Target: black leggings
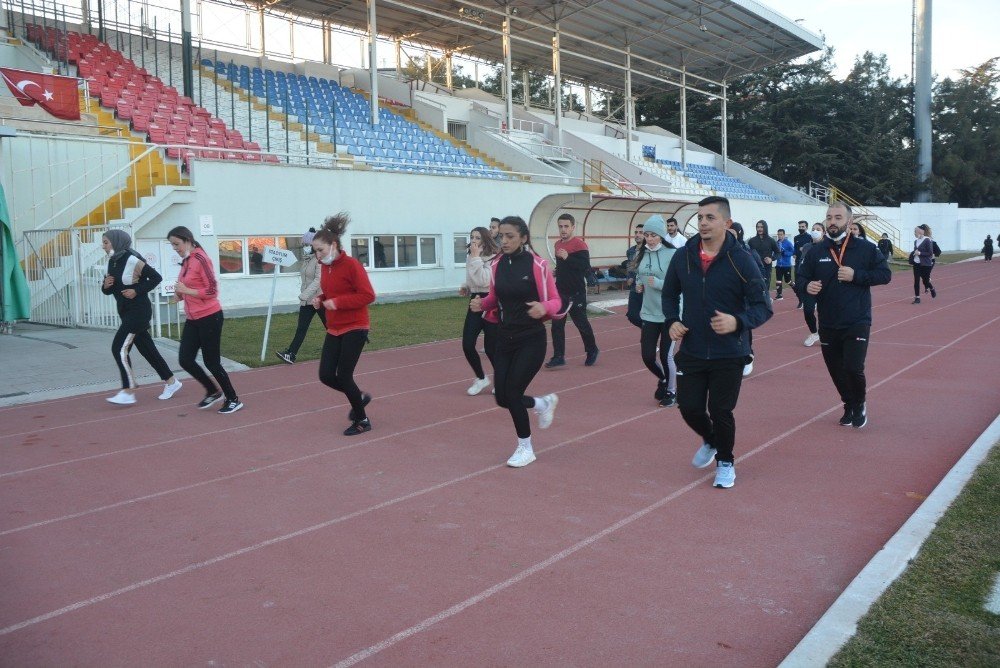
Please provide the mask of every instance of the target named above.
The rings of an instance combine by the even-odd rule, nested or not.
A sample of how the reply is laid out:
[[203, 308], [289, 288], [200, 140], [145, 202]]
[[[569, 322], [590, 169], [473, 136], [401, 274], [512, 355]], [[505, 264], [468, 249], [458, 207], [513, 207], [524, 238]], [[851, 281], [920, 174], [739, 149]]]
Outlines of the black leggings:
[[[677, 374], [670, 373], [673, 362], [672, 351], [671, 347], [672, 343], [668, 334], [669, 329], [665, 323], [643, 321], [640, 340], [641, 358], [646, 367], [661, 381], [666, 381]], [[656, 357], [656, 350], [659, 345], [659, 361]], [[674, 387], [669, 390], [674, 391]]]
[[801, 293], [803, 316], [808, 329], [810, 333], [815, 334], [818, 332], [816, 310], [817, 302], [815, 296], [809, 294], [803, 289]]
[[133, 345], [147, 362], [151, 365], [161, 379], [165, 381], [172, 377], [173, 373], [159, 352], [147, 328], [135, 331], [135, 327], [123, 322], [114, 336], [112, 344], [112, 353], [120, 372], [123, 389], [131, 389], [137, 387], [130, 358], [130, 352]]
[[364, 346], [368, 340], [368, 330], [351, 330], [341, 335], [326, 334], [319, 366], [319, 379], [324, 385], [344, 393], [351, 405], [356, 420], [364, 420], [367, 416], [362, 401], [362, 393], [354, 381], [353, 375]]
[[303, 342], [314, 316], [318, 316], [325, 328], [325, 309], [318, 310], [309, 305], [299, 307], [297, 327], [292, 341], [287, 350], [292, 356], [296, 356]]
[[850, 328], [840, 329], [823, 328], [819, 330], [822, 352], [826, 366], [843, 403], [850, 408], [859, 408], [866, 400], [866, 387], [865, 364], [870, 333], [870, 325], [858, 325]]
[[782, 293], [784, 283], [792, 284], [792, 270], [790, 266], [788, 267], [777, 266], [775, 269], [776, 287], [777, 294], [779, 297]]
[[227, 401], [236, 401], [238, 398], [227, 373], [221, 363], [221, 337], [224, 319], [222, 310], [202, 318], [186, 320], [182, 332], [179, 350], [179, 362], [182, 368], [204, 387], [206, 394], [214, 394], [219, 390], [196, 360], [198, 351], [201, 351], [204, 364], [218, 383], [225, 395]]
[[925, 289], [929, 290], [933, 289], [930, 279], [930, 276], [934, 265], [913, 265], [914, 287], [915, 298], [920, 296], [919, 287], [922, 280]]
[[[495, 365], [494, 360], [496, 341], [497, 324], [485, 320], [483, 312], [478, 313], [467, 310], [463, 328], [462, 341], [463, 352], [470, 366], [478, 379], [484, 379], [485, 375], [476, 346], [480, 332], [484, 332], [484, 347], [488, 360]], [[472, 293], [471, 297], [481, 296], [485, 297], [487, 293]]]
[[535, 407], [534, 397], [524, 395], [528, 386], [540, 369], [545, 359], [547, 343], [545, 329], [540, 327], [537, 332], [513, 340], [500, 334], [496, 349], [494, 361], [494, 372], [495, 400], [499, 406], [508, 409], [514, 422], [515, 430], [519, 438], [529, 438], [531, 433], [527, 409]]

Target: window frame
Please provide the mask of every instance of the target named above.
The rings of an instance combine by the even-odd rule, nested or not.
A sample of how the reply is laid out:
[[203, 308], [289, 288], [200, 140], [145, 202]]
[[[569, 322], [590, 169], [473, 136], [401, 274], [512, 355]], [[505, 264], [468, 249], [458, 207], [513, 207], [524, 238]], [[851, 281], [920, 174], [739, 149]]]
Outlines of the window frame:
[[[350, 245], [353, 253], [354, 244], [362, 239], [368, 248], [367, 262], [359, 261], [366, 270], [380, 272], [398, 270], [413, 270], [443, 268], [443, 264], [439, 259], [441, 255], [440, 235], [415, 233], [389, 234], [376, 233], [361, 235], [356, 234], [350, 236]], [[374, 251], [376, 237], [384, 246], [387, 239], [392, 238], [391, 256], [394, 264], [383, 267], [374, 267]], [[417, 260], [415, 265], [403, 266], [399, 265], [401, 247], [400, 242], [400, 237], [413, 237], [415, 241], [415, 248]], [[429, 240], [433, 245], [434, 258], [432, 262], [427, 262], [422, 249], [422, 243]], [[390, 249], [386, 247], [387, 260], [389, 259]]]

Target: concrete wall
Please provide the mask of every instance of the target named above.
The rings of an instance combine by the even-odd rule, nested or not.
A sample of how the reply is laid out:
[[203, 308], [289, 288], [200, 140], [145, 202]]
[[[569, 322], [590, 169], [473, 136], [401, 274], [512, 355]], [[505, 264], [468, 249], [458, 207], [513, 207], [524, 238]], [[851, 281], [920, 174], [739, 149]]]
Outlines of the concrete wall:
[[[347, 210], [352, 218], [349, 234], [416, 234], [437, 236], [439, 267], [399, 269], [371, 269], [369, 274], [377, 294], [384, 296], [455, 290], [464, 280], [464, 266], [453, 263], [453, 235], [468, 233], [473, 226], [488, 226], [490, 216], [519, 215], [527, 220], [535, 204], [546, 195], [567, 190], [563, 187], [526, 183], [366, 171], [339, 171], [289, 166], [246, 165], [220, 162], [198, 162], [196, 172], [196, 195], [194, 203], [176, 205], [136, 233], [137, 239], [152, 242], [163, 238], [174, 225], [186, 225], [197, 233], [201, 215], [212, 215], [215, 236], [279, 235], [296, 236], [333, 213]], [[220, 277], [223, 307], [238, 308], [266, 305], [269, 294], [271, 275]], [[279, 275], [276, 303], [293, 303], [300, 287], [298, 274]], [[200, 241], [218, 263], [217, 238], [201, 236]]]
[[[31, 49], [6, 43], [0, 43], [0, 66], [38, 72], [52, 73], [53, 69], [50, 61]], [[3, 86], [4, 93], [9, 93], [7, 87]]]
[[910, 250], [913, 237], [913, 228], [921, 224], [926, 224], [931, 227], [932, 237], [944, 251], [979, 251], [986, 236], [990, 235], [995, 241], [1000, 233], [1000, 208], [988, 208], [974, 209], [960, 208], [954, 203], [904, 203], [899, 208], [881, 207], [872, 207], [872, 211], [898, 228], [906, 250]]

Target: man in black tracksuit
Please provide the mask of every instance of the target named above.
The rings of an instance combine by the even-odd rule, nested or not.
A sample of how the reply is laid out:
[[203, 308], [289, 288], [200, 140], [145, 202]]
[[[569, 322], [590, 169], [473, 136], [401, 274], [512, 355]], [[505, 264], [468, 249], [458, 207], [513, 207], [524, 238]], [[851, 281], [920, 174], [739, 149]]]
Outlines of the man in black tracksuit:
[[808, 294], [817, 297], [820, 342], [825, 363], [846, 409], [838, 424], [862, 429], [867, 423], [865, 362], [872, 320], [871, 286], [888, 284], [891, 279], [891, 271], [885, 258], [875, 245], [852, 237], [847, 230], [853, 218], [851, 208], [843, 202], [834, 202], [828, 209], [826, 219], [826, 237], [809, 249], [800, 269], [802, 281]]
[[[555, 278], [556, 287], [562, 300], [562, 310], [568, 310], [568, 314], [580, 333], [586, 354], [585, 366], [594, 366], [599, 353], [594, 333], [587, 317], [586, 304], [586, 275], [590, 268], [589, 248], [582, 238], [575, 236], [575, 220], [572, 215], [563, 213], [557, 220], [560, 237], [554, 244], [554, 253], [556, 261]], [[565, 318], [553, 319], [551, 330], [553, 346], [553, 357], [545, 364], [546, 368], [565, 366]]]
[[767, 222], [763, 220], [759, 220], [755, 225], [756, 234], [751, 238], [747, 242], [750, 247], [758, 253], [764, 264], [766, 273], [765, 278], [766, 286], [768, 290], [770, 289], [773, 264], [776, 259], [780, 256], [780, 250], [776, 241], [769, 235]]
[[798, 271], [804, 256], [802, 251], [803, 247], [813, 242], [812, 237], [808, 230], [809, 224], [804, 220], [798, 221], [798, 233], [793, 240], [795, 259], [795, 277], [793, 286], [798, 300], [797, 309], [803, 308], [802, 294], [798, 280]]
[[[767, 292], [754, 260], [727, 230], [732, 223], [728, 199], [714, 196], [699, 201], [698, 234], [674, 253], [664, 278], [662, 304], [671, 339], [677, 342], [677, 402], [683, 419], [703, 440], [692, 461], [693, 466], [704, 468], [717, 460], [715, 487], [731, 488], [735, 480], [734, 456], [735, 422], [733, 414], [742, 382], [744, 362], [750, 352], [749, 332], [767, 321], [772, 314]], [[683, 319], [679, 308], [683, 295]]]

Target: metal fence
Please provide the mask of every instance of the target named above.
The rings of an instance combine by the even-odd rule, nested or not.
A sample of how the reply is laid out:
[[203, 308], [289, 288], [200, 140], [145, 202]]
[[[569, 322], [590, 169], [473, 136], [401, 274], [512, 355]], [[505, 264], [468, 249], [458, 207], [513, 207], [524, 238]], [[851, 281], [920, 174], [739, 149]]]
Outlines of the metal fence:
[[[31, 321], [58, 326], [87, 327], [110, 329], [118, 328], [119, 320], [114, 299], [101, 293], [101, 283], [107, 268], [107, 257], [101, 246], [103, 232], [109, 230], [108, 226], [79, 226], [74, 228], [54, 230], [33, 230], [24, 232], [24, 257], [23, 264], [31, 295]], [[131, 228], [118, 226], [131, 234]]]

